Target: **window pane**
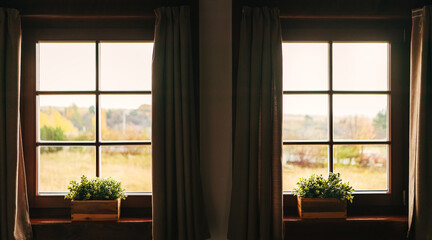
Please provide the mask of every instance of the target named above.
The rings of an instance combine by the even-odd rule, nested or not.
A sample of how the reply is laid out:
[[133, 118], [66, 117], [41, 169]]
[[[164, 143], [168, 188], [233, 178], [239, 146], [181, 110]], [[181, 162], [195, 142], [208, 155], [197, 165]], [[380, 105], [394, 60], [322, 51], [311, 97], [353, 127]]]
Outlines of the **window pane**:
[[39, 132], [40, 140], [59, 141], [86, 141], [95, 140], [95, 97], [87, 95], [45, 95], [43, 96], [39, 96]]
[[334, 140], [388, 140], [388, 95], [381, 94], [383, 95], [334, 95]]
[[101, 149], [101, 177], [112, 177], [122, 182], [122, 187], [126, 189], [127, 192], [151, 192], [152, 188], [151, 146], [103, 146]]
[[388, 181], [387, 171], [388, 161], [388, 145], [334, 145], [334, 172], [339, 172], [344, 182], [349, 182], [355, 190], [388, 190]]
[[292, 190], [297, 187], [296, 183], [298, 182], [300, 177], [308, 177], [313, 174], [323, 174], [324, 177], [328, 175], [328, 145], [284, 145], [283, 148], [282, 162], [283, 174], [283, 190], [286, 191]]
[[100, 43], [100, 64], [101, 90], [151, 90], [152, 55], [153, 51], [153, 43]]
[[283, 57], [283, 90], [328, 90], [328, 75], [329, 77], [328, 68], [329, 68], [328, 63], [328, 43], [282, 43]]
[[90, 178], [94, 178], [96, 171], [95, 151], [95, 147], [48, 146], [50, 147], [42, 146], [44, 147], [39, 147], [39, 182], [38, 186], [39, 192], [67, 192], [67, 188], [71, 180], [75, 180], [79, 181], [82, 175], [86, 175]]
[[101, 98], [101, 134], [103, 140], [151, 140], [151, 95], [103, 95]]
[[56, 91], [63, 90], [67, 91], [78, 90], [95, 90], [95, 66], [96, 62], [95, 58], [96, 54], [95, 47], [95, 43], [51, 43], [43, 42], [38, 44], [39, 46], [39, 52], [38, 56], [39, 60], [38, 64], [39, 86], [36, 88], [43, 91]]
[[388, 43], [333, 43], [333, 90], [388, 90], [388, 51], [389, 47]]
[[283, 140], [327, 140], [329, 135], [328, 130], [328, 95], [293, 95], [283, 95]]

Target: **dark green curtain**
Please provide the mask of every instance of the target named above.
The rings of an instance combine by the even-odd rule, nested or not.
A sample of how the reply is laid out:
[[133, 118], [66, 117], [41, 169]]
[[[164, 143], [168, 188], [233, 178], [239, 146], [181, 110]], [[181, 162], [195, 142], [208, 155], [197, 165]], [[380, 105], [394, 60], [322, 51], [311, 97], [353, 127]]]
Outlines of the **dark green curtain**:
[[17, 10], [0, 8], [0, 239], [4, 240], [21, 239], [32, 239], [32, 233], [29, 215], [25, 174], [24, 162], [22, 150], [21, 127], [19, 110], [20, 102], [20, 54], [21, 34], [20, 17]]
[[153, 179], [153, 236], [155, 240], [174, 239], [185, 240], [204, 239], [210, 237], [204, 209], [200, 171], [198, 133], [197, 94], [195, 90], [198, 82], [194, 72], [194, 65], [192, 51], [190, 13], [189, 7], [165, 7], [156, 9], [156, 22], [153, 61], [152, 94], [153, 98], [152, 129]]
[[281, 175], [282, 129], [282, 42], [279, 15], [279, 10], [265, 7], [257, 8], [244, 7], [242, 15], [237, 85], [235, 131], [234, 130], [233, 180], [228, 238], [233, 240], [248, 239], [260, 239], [264, 240], [277, 239], [282, 239], [282, 179]]
[[411, 75], [410, 98], [410, 111], [409, 176], [409, 229], [410, 237], [417, 240], [428, 239], [432, 239], [432, 206], [431, 202], [432, 196], [432, 128], [430, 127], [432, 122], [432, 51], [431, 47], [432, 37], [432, 25], [431, 6], [427, 6], [423, 8], [413, 11], [412, 22], [411, 55]]

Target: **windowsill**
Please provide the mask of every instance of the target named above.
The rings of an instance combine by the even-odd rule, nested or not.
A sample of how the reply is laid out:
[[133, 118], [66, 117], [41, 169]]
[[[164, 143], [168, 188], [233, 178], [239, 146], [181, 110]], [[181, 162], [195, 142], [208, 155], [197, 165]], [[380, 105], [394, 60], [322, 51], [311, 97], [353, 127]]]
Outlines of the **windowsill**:
[[[116, 221], [85, 221], [73, 222], [74, 223], [103, 223], [114, 224], [133, 223], [141, 223], [152, 222], [152, 218], [137, 218], [127, 217], [123, 217]], [[40, 225], [59, 224], [70, 224], [72, 223], [71, 219], [69, 218], [32, 218], [31, 221], [32, 226], [35, 225]]]
[[350, 216], [345, 219], [302, 219], [298, 216], [285, 216], [283, 219], [284, 222], [324, 222], [322, 221], [329, 222], [342, 222], [340, 221], [349, 222], [376, 222], [374, 223], [383, 222], [400, 222], [407, 223], [408, 219], [407, 216], [387, 215], [378, 215], [376, 216], [370, 215], [366, 216]]

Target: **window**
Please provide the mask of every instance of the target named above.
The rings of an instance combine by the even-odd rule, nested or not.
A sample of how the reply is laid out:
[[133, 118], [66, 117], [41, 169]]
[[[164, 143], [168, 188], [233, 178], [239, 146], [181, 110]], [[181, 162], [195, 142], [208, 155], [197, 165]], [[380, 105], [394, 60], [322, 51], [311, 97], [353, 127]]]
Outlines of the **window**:
[[153, 44], [144, 42], [40, 42], [36, 43], [37, 53], [37, 88], [36, 95], [38, 122], [36, 147], [38, 168], [37, 194], [65, 194], [70, 180], [77, 180], [84, 174], [90, 177], [112, 177], [121, 181], [128, 194], [151, 193], [151, 67]]
[[109, 29], [104, 21], [94, 23], [95, 27], [53, 28], [23, 27], [21, 105], [23, 145], [26, 168], [30, 213], [34, 216], [68, 216], [69, 201], [63, 198], [70, 179], [79, 179], [81, 175], [106, 177], [111, 176], [121, 181], [128, 194], [128, 198], [122, 202], [122, 216], [151, 216], [151, 67], [153, 47], [153, 22], [139, 21], [129, 23], [127, 19], [116, 21], [115, 26]]
[[281, 19], [283, 40], [283, 139], [282, 156], [284, 203], [284, 214], [295, 214], [296, 198], [289, 192], [295, 187], [299, 177], [307, 177], [314, 173], [327, 175], [329, 171], [339, 172], [345, 182], [349, 181], [355, 189], [355, 200], [349, 206], [349, 214], [404, 214], [407, 192], [409, 108], [409, 42], [407, 37], [409, 26], [402, 22], [387, 20], [358, 19], [354, 20], [306, 20]]
[[327, 175], [328, 171], [333, 172], [339, 172], [344, 180], [349, 182], [358, 191], [388, 192], [388, 179], [389, 153], [391, 146], [389, 135], [389, 123], [388, 118], [391, 92], [388, 83], [389, 73], [389, 54], [390, 44], [386, 42], [284, 42], [283, 47], [283, 87], [284, 91], [283, 102], [283, 187], [285, 191], [292, 190], [300, 177], [308, 177], [313, 173]]

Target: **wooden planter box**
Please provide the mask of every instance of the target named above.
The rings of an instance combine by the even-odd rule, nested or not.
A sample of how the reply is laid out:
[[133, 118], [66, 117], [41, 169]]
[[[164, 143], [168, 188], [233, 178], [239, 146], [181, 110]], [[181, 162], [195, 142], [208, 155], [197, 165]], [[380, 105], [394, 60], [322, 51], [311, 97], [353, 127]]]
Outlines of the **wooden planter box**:
[[297, 197], [299, 216], [304, 219], [334, 218], [343, 219], [347, 217], [347, 201], [334, 198], [325, 199], [317, 198], [303, 198]]
[[121, 199], [115, 200], [89, 200], [81, 201], [71, 200], [71, 217], [72, 221], [118, 221], [120, 214], [120, 205]]

